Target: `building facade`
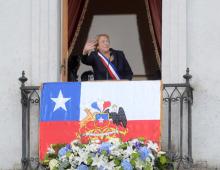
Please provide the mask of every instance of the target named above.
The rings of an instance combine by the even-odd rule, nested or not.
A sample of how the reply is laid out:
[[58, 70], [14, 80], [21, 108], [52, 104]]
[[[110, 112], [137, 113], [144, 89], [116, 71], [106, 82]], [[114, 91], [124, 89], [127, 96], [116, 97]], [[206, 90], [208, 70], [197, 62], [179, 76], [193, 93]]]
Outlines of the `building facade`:
[[[217, 88], [220, 83], [220, 78], [217, 76], [220, 71], [218, 64], [220, 53], [220, 23], [217, 18], [219, 10], [220, 1], [216, 0], [209, 1], [205, 0], [163, 0], [162, 31], [162, 81], [165, 83], [177, 83], [184, 82], [182, 76], [185, 72], [186, 68], [189, 67], [192, 77], [191, 84], [194, 89], [194, 101], [192, 111], [192, 154], [194, 162], [205, 162], [209, 168], [220, 168], [219, 157], [220, 145], [218, 145], [220, 136], [218, 132], [220, 129], [220, 109], [218, 105], [220, 100], [220, 90]], [[1, 135], [0, 146], [0, 169], [20, 169], [22, 132], [21, 123], [20, 85], [18, 79], [21, 75], [21, 71], [25, 70], [28, 78], [27, 85], [41, 85], [41, 83], [51, 81], [60, 81], [61, 34], [62, 30], [61, 23], [62, 1], [56, 0], [25, 0], [21, 1], [15, 0], [6, 1], [0, 0], [0, 53], [1, 59], [0, 66], [2, 70], [0, 78], [1, 82], [0, 95], [1, 93], [0, 106], [0, 111], [1, 115], [0, 124], [0, 131]], [[31, 134], [33, 137], [33, 149], [32, 154], [37, 156], [37, 123], [33, 123]], [[33, 108], [33, 114], [32, 119], [37, 121], [38, 108]]]

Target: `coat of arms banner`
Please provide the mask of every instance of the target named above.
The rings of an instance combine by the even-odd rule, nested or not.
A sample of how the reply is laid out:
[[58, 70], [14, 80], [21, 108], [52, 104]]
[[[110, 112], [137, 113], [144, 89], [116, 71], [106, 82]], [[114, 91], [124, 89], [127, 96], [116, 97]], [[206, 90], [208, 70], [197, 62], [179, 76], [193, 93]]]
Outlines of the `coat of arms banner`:
[[77, 82], [55, 83], [44, 83], [42, 89], [40, 115], [40, 127], [39, 150], [40, 158], [43, 159], [48, 147], [52, 144], [63, 143], [61, 144], [68, 143], [75, 139], [79, 139], [86, 144], [90, 141], [106, 141], [112, 138], [119, 138], [125, 141], [130, 139], [143, 137], [146, 139], [154, 141], [159, 143], [160, 139], [160, 124], [161, 102], [161, 81], [106, 81], [100, 82]]

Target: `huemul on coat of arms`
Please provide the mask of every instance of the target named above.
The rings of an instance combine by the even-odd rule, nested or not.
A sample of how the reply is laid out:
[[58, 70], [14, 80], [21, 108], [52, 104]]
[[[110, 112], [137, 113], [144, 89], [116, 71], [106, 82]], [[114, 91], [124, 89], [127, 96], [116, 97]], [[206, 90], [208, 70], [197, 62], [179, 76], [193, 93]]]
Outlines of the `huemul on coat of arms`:
[[86, 116], [80, 121], [80, 125], [78, 134], [77, 135], [82, 141], [87, 142], [92, 140], [93, 141], [106, 141], [112, 138], [120, 138], [124, 136], [128, 133], [127, 124], [127, 120], [125, 112], [123, 108], [111, 103], [110, 101], [104, 101], [102, 102], [94, 102], [92, 103], [90, 108], [86, 108], [85, 107], [84, 112], [86, 112]]

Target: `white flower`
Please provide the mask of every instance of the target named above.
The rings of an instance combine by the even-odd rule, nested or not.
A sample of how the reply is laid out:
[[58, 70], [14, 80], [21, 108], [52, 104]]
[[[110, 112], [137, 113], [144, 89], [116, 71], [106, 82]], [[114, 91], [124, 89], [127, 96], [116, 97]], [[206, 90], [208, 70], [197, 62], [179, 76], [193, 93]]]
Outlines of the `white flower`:
[[144, 161], [140, 160], [142, 159], [137, 159], [135, 163], [136, 163], [136, 168], [141, 170], [143, 167], [144, 169], [144, 165], [145, 167]]
[[73, 152], [77, 152], [78, 153], [80, 149], [78, 146], [72, 146], [72, 148], [71, 148]]
[[157, 152], [159, 151], [159, 145], [158, 147], [157, 143], [153, 143], [152, 141], [148, 141], [147, 146], [147, 148], [151, 149]]
[[128, 141], [129, 145], [133, 145], [132, 146], [136, 144], [137, 143], [145, 144], [144, 143], [144, 142], [137, 139], [133, 139], [130, 141]]
[[137, 139], [133, 139], [130, 141], [128, 141], [129, 145], [133, 145], [138, 142], [141, 142]]
[[86, 146], [86, 150], [89, 152], [97, 152], [100, 146], [99, 144], [93, 143], [91, 144], [90, 144]]
[[66, 170], [75, 170], [75, 168], [71, 167]]
[[119, 143], [115, 143], [117, 144], [112, 144], [109, 148], [110, 152], [115, 151], [113, 150], [118, 150], [120, 145]]
[[73, 140], [71, 143], [71, 147], [75, 146], [76, 145], [80, 144], [80, 141], [77, 139]]
[[157, 153], [158, 158], [159, 157], [162, 155], [166, 154], [166, 152], [160, 151]]
[[120, 157], [123, 155], [123, 149], [115, 148], [113, 150], [109, 150], [111, 151], [111, 155], [115, 156]]
[[154, 163], [155, 158], [153, 154], [151, 153], [149, 153], [149, 157], [147, 157], [152, 159], [150, 161]]
[[133, 150], [132, 146], [127, 146], [127, 149], [123, 151], [123, 158], [126, 159], [127, 158], [132, 154]]
[[76, 168], [78, 164], [78, 162], [75, 158], [77, 157], [73, 154], [72, 153], [69, 157], [69, 161], [72, 167]]
[[147, 161], [142, 161], [141, 159], [137, 159], [136, 161], [136, 165], [135, 168], [139, 170], [142, 170], [145, 166], [146, 168], [146, 164], [148, 164], [152, 167], [148, 170], [153, 170], [153, 166], [152, 163], [149, 158], [147, 159], [145, 160]]
[[113, 170], [115, 165], [114, 161], [109, 161], [111, 162], [107, 162], [105, 166], [105, 169], [108, 170]]
[[55, 151], [52, 146], [51, 144], [50, 147], [48, 147], [47, 151], [48, 149], [47, 153], [52, 154], [56, 153], [55, 152]]
[[109, 142], [115, 145], [115, 144], [119, 145], [121, 143], [119, 138], [112, 138], [107, 142]]
[[58, 159], [63, 162], [63, 161], [67, 160], [67, 159], [66, 155], [64, 155]]
[[105, 157], [103, 156], [105, 155], [101, 155], [100, 157], [97, 155], [91, 159], [93, 160], [92, 165], [93, 166], [97, 166], [98, 168], [102, 167], [107, 168], [106, 166], [108, 162], [107, 158]]
[[[54, 159], [49, 162], [49, 166], [51, 169], [56, 168], [58, 168], [63, 161], [67, 161], [71, 164], [71, 168], [69, 170], [77, 169], [78, 166], [83, 163], [87, 164], [87, 162], [88, 158], [93, 160], [92, 161], [92, 165], [90, 166], [95, 166], [98, 168], [102, 168], [106, 170], [110, 170], [115, 169], [115, 170], [120, 169], [120, 166], [116, 167], [115, 166], [114, 160], [112, 160], [114, 157], [118, 157], [118, 158], [123, 160], [128, 158], [131, 157], [132, 153], [138, 153], [138, 148], [141, 147], [147, 147], [149, 151], [148, 155], [145, 160], [141, 160], [139, 156], [135, 161], [136, 166], [134, 167], [138, 170], [140, 170], [147, 167], [148, 166], [151, 170], [153, 170], [154, 162], [156, 158], [157, 157], [162, 155], [166, 153], [165, 152], [159, 151], [159, 148], [157, 144], [150, 141], [146, 144], [142, 141], [137, 139], [134, 139], [125, 143], [126, 142], [121, 142], [119, 138], [113, 138], [108, 141], [110, 154], [101, 154], [100, 156], [100, 152], [98, 152], [101, 146], [100, 141], [90, 141], [90, 143], [81, 147], [80, 142], [79, 140], [75, 140], [71, 142], [71, 151], [69, 156], [67, 159], [66, 155], [63, 156], [58, 159]], [[48, 153], [55, 153], [54, 148], [53, 150], [52, 144], [48, 149]], [[134, 146], [138, 146], [135, 149]], [[123, 145], [123, 150], [122, 148]], [[111, 161], [109, 162], [110, 159]]]
[[51, 161], [50, 159], [49, 166], [50, 170], [57, 168], [58, 168], [59, 164], [58, 160], [54, 159], [52, 159]]
[[[150, 157], [148, 157], [146, 158], [146, 162], [148, 162], [148, 164], [150, 164], [152, 166], [154, 165], [154, 156], [152, 154], [149, 154]], [[151, 155], [153, 156], [151, 157]], [[151, 157], [151, 158], [150, 158]]]
[[74, 159], [77, 161], [77, 162], [79, 166], [82, 162], [86, 163], [88, 158], [88, 154], [90, 154], [84, 149], [80, 149], [82, 150], [79, 150], [78, 154], [80, 155]]

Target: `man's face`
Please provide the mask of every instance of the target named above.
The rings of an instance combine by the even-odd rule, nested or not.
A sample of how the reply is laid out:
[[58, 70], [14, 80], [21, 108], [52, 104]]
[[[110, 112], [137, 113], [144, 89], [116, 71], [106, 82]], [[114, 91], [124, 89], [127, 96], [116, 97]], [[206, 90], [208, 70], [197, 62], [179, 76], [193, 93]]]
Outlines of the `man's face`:
[[104, 52], [104, 53], [109, 51], [110, 47], [110, 42], [108, 38], [104, 36], [101, 36], [98, 41], [98, 46], [97, 47], [100, 52]]

